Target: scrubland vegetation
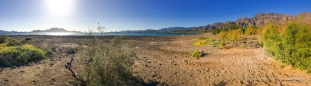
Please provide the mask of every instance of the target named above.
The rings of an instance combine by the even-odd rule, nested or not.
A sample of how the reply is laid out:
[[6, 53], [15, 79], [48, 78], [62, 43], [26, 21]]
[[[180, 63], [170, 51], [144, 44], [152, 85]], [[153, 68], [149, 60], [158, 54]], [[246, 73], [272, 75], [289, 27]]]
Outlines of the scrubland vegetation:
[[295, 68], [299, 68], [303, 70], [307, 70], [310, 71], [311, 65], [311, 35], [310, 28], [307, 28], [306, 25], [302, 24], [298, 22], [290, 22], [283, 26], [281, 25], [270, 24], [265, 26], [262, 31], [260, 35], [261, 37], [261, 41], [267, 51], [276, 59], [280, 61], [289, 65], [291, 65]]
[[30, 62], [36, 61], [48, 58], [46, 55], [47, 52], [44, 50], [40, 49], [36, 47], [26, 43], [25, 41], [21, 41], [13, 39], [10, 38], [5, 35], [2, 35], [0, 38], [0, 43], [1, 41], [0, 48], [0, 63], [6, 66], [13, 68], [16, 66], [21, 66], [26, 64]]
[[[244, 38], [254, 38], [258, 37], [260, 38], [259, 42], [269, 53], [272, 56], [277, 60], [278, 60], [284, 63], [303, 70], [308, 70], [308, 72], [311, 72], [311, 31], [310, 26], [300, 21], [290, 21], [282, 25], [278, 24], [268, 24], [262, 27], [251, 26], [242, 28], [235, 25], [230, 25], [225, 28], [221, 29], [217, 28], [212, 31], [213, 34], [218, 34], [218, 39], [216, 40], [210, 41], [206, 39], [202, 39], [205, 41], [196, 41], [193, 45], [199, 46], [203, 44], [211, 44], [211, 43], [216, 41], [220, 41], [221, 45], [221, 46], [225, 46], [228, 44], [232, 44], [231, 47], [234, 44], [240, 44], [239, 46], [243, 47], [244, 46], [245, 48], [245, 45], [240, 45], [242, 44], [238, 42], [249, 42], [249, 39], [245, 41]], [[203, 38], [201, 38], [196, 39], [199, 40]]]

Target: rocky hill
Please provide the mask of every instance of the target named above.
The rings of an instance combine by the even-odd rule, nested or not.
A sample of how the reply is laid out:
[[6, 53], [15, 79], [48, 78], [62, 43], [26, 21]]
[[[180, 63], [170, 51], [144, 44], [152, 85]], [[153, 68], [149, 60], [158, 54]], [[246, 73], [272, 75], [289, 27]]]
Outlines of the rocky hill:
[[273, 13], [260, 13], [256, 14], [253, 18], [249, 18], [243, 17], [244, 18], [239, 18], [235, 21], [218, 22], [212, 23], [214, 24], [209, 24], [205, 26], [193, 27], [187, 27], [189, 28], [181, 27], [175, 27], [165, 28], [159, 29], [164, 31], [181, 30], [212, 30], [216, 28], [224, 28], [229, 25], [231, 24], [235, 24], [241, 27], [252, 26], [256, 26], [260, 27], [266, 24], [270, 23], [274, 23], [281, 24], [285, 22], [283, 21], [296, 20], [301, 19], [305, 22], [309, 22], [310, 24], [311, 18], [311, 12], [305, 12], [294, 15], [285, 14]]

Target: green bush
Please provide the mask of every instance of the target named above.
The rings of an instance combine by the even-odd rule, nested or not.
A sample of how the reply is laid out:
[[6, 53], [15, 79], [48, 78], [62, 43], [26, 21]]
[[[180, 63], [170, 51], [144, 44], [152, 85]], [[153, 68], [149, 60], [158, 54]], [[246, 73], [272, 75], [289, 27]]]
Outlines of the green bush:
[[25, 45], [17, 47], [4, 46], [6, 47], [2, 47], [0, 48], [5, 50], [0, 51], [0, 54], [2, 62], [3, 63], [8, 66], [12, 65], [19, 66], [24, 65], [30, 62], [41, 60], [47, 58], [46, 53], [44, 50], [40, 49], [30, 45]]
[[22, 42], [21, 42], [14, 39], [12, 40], [13, 39], [9, 40], [9, 43], [8, 41], [7, 46], [21, 46], [26, 43]]
[[9, 38], [5, 35], [1, 35], [0, 38], [0, 45], [2, 43], [6, 43], [8, 39]]
[[270, 52], [270, 54], [274, 56], [276, 59], [281, 61], [287, 64], [289, 64], [296, 68], [299, 68], [305, 70], [310, 70], [311, 66], [311, 34], [310, 29], [306, 28], [306, 26], [302, 24], [300, 24], [293, 22], [294, 23], [289, 23], [284, 27], [283, 27], [276, 25], [270, 24], [265, 26], [261, 34], [261, 41], [263, 44], [266, 50]]
[[215, 41], [214, 43], [213, 41], [213, 45], [212, 43], [213, 47], [217, 47], [219, 49], [223, 49], [224, 47], [223, 42], [219, 41]]
[[221, 31], [221, 29], [220, 28], [216, 28], [212, 30], [212, 34], [215, 35], [220, 33]]
[[190, 53], [190, 57], [191, 56], [198, 59], [199, 58], [203, 56], [203, 54], [200, 50], [196, 49], [194, 52]]

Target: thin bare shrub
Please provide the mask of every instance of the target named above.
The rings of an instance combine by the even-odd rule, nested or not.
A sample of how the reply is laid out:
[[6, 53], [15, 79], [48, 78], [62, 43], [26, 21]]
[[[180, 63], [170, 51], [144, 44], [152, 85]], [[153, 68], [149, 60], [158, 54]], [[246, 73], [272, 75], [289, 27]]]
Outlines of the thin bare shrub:
[[[139, 85], [142, 80], [137, 78], [138, 77], [134, 77], [130, 68], [130, 67], [133, 63], [132, 59], [137, 57], [134, 52], [131, 51], [131, 48], [128, 47], [126, 43], [121, 42], [122, 37], [116, 37], [112, 39], [110, 43], [105, 43], [102, 38], [103, 37], [94, 36], [94, 33], [91, 29], [87, 34], [87, 39], [85, 45], [80, 52], [81, 56], [82, 56], [81, 60], [81, 64], [85, 65], [84, 70], [78, 77], [79, 85], [96, 86], [113, 86], [134, 85]], [[102, 34], [102, 29], [104, 28], [99, 26], [97, 29]]]

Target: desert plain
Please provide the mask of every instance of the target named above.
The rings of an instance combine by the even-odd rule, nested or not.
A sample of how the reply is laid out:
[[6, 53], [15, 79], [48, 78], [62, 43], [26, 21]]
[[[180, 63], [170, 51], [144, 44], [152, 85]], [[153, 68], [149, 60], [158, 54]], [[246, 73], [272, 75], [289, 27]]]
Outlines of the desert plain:
[[[138, 58], [133, 59], [134, 63], [131, 67], [134, 76], [140, 77], [142, 79], [146, 82], [152, 82], [155, 84], [149, 84], [159, 86], [165, 85], [172, 86], [226, 86], [224, 85], [233, 86], [281, 86], [285, 85], [292, 86], [304, 86], [311, 85], [311, 75], [287, 65], [283, 68], [279, 67], [283, 64], [273, 59], [263, 48], [249, 48], [251, 49], [237, 47], [228, 49], [220, 49], [210, 46], [193, 46], [194, 39], [200, 37], [207, 37], [216, 38], [218, 37], [209, 33], [204, 33], [204, 34], [185, 36], [136, 36], [124, 37], [122, 40], [123, 43], [132, 43], [133, 45], [132, 49]], [[77, 52], [72, 53], [72, 50], [80, 51], [79, 46], [83, 45], [86, 38], [83, 36], [9, 36], [12, 38], [20, 40], [24, 40], [26, 38], [32, 38], [30, 44], [31, 44], [43, 49], [48, 50], [54, 48], [58, 51], [52, 53], [47, 59], [32, 63], [12, 69], [8, 67], [0, 66], [0, 85], [3, 86], [73, 86], [72, 82], [76, 80], [68, 69], [65, 68], [65, 63], [69, 61], [72, 56], [74, 60], [71, 67], [79, 74], [79, 70], [84, 70], [79, 62], [81, 57], [81, 55]], [[198, 59], [193, 58], [188, 54], [197, 49], [204, 51], [204, 56]], [[98, 37], [100, 40], [104, 40], [108, 43], [114, 36], [106, 36], [104, 37]]]

